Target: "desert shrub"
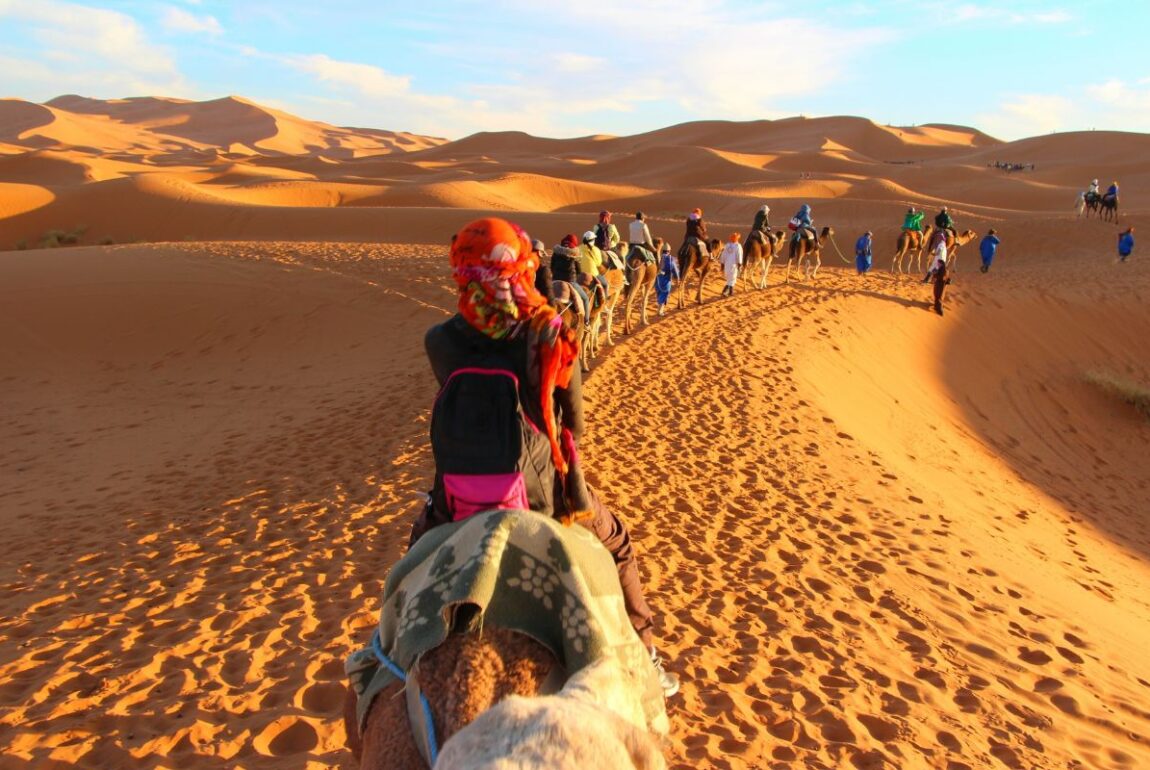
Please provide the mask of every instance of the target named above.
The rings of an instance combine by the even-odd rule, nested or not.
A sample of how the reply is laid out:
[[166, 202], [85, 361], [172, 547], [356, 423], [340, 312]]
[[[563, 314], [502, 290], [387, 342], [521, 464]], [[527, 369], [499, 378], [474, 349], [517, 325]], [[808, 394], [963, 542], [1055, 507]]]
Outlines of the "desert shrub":
[[82, 236], [87, 229], [87, 226], [80, 226], [71, 230], [53, 229], [47, 231], [41, 238], [40, 245], [44, 247], [51, 248], [68, 245], [75, 245], [79, 243]]
[[1139, 384], [1105, 371], [1092, 370], [1084, 373], [1084, 379], [1110, 395], [1116, 396], [1125, 402], [1132, 405], [1150, 419], [1150, 387]]

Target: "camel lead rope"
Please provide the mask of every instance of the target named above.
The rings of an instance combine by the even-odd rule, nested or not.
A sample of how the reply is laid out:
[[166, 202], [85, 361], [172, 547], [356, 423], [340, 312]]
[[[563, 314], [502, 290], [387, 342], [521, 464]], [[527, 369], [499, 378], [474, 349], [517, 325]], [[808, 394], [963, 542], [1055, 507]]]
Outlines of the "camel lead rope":
[[838, 248], [833, 236], [829, 236], [829, 239], [836, 252], [842, 261], [847, 264], [851, 264], [851, 262], [842, 255]]
[[[426, 727], [426, 743], [429, 756], [427, 758], [430, 766], [434, 766], [438, 756], [438, 748], [432, 713], [429, 702], [425, 695], [420, 691], [419, 698], [423, 714], [423, 720]], [[372, 649], [376, 657], [385, 668], [407, 686], [407, 674], [385, 654], [382, 648], [378, 627], [373, 634], [371, 642]]]

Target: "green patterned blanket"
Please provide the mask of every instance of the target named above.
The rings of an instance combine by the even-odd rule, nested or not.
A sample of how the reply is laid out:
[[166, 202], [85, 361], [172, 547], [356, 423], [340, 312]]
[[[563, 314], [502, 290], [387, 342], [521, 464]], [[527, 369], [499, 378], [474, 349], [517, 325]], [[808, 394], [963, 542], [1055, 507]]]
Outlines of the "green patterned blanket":
[[[594, 534], [580, 526], [568, 527], [539, 513], [517, 510], [494, 510], [429, 530], [390, 571], [385, 584], [378, 632], [384, 654], [407, 672], [422, 655], [440, 644], [452, 629], [457, 608], [472, 604], [480, 610], [470, 623], [473, 630], [488, 626], [523, 632], [548, 648], [570, 675], [606, 656], [615, 656], [624, 668], [640, 673], [636, 680], [647, 683], [641, 699], [649, 728], [666, 733], [667, 723], [662, 692], [647, 652], [628, 620], [613, 559]], [[358, 696], [360, 727], [373, 697], [397, 679], [380, 665], [370, 647], [352, 654], [344, 667]]]

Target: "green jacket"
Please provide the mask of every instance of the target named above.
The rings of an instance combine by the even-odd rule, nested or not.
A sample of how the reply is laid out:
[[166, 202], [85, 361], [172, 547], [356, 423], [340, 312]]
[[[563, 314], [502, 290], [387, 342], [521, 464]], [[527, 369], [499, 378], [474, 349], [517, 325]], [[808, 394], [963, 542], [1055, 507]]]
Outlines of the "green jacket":
[[921, 231], [925, 212], [919, 211], [912, 214], [908, 213], [904, 218], [903, 229], [910, 230]]

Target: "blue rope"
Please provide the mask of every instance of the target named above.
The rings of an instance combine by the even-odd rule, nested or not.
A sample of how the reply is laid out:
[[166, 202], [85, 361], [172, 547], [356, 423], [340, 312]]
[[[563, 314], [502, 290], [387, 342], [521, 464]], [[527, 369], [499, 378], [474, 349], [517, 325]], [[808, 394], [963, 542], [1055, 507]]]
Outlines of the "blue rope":
[[[420, 698], [428, 733], [427, 737], [430, 756], [430, 764], [434, 766], [438, 756], [438, 748], [432, 712], [427, 698], [421, 691]], [[373, 634], [371, 642], [373, 651], [377, 659], [394, 675], [402, 682], [406, 684], [407, 678], [406, 673], [383, 652], [378, 627]]]

